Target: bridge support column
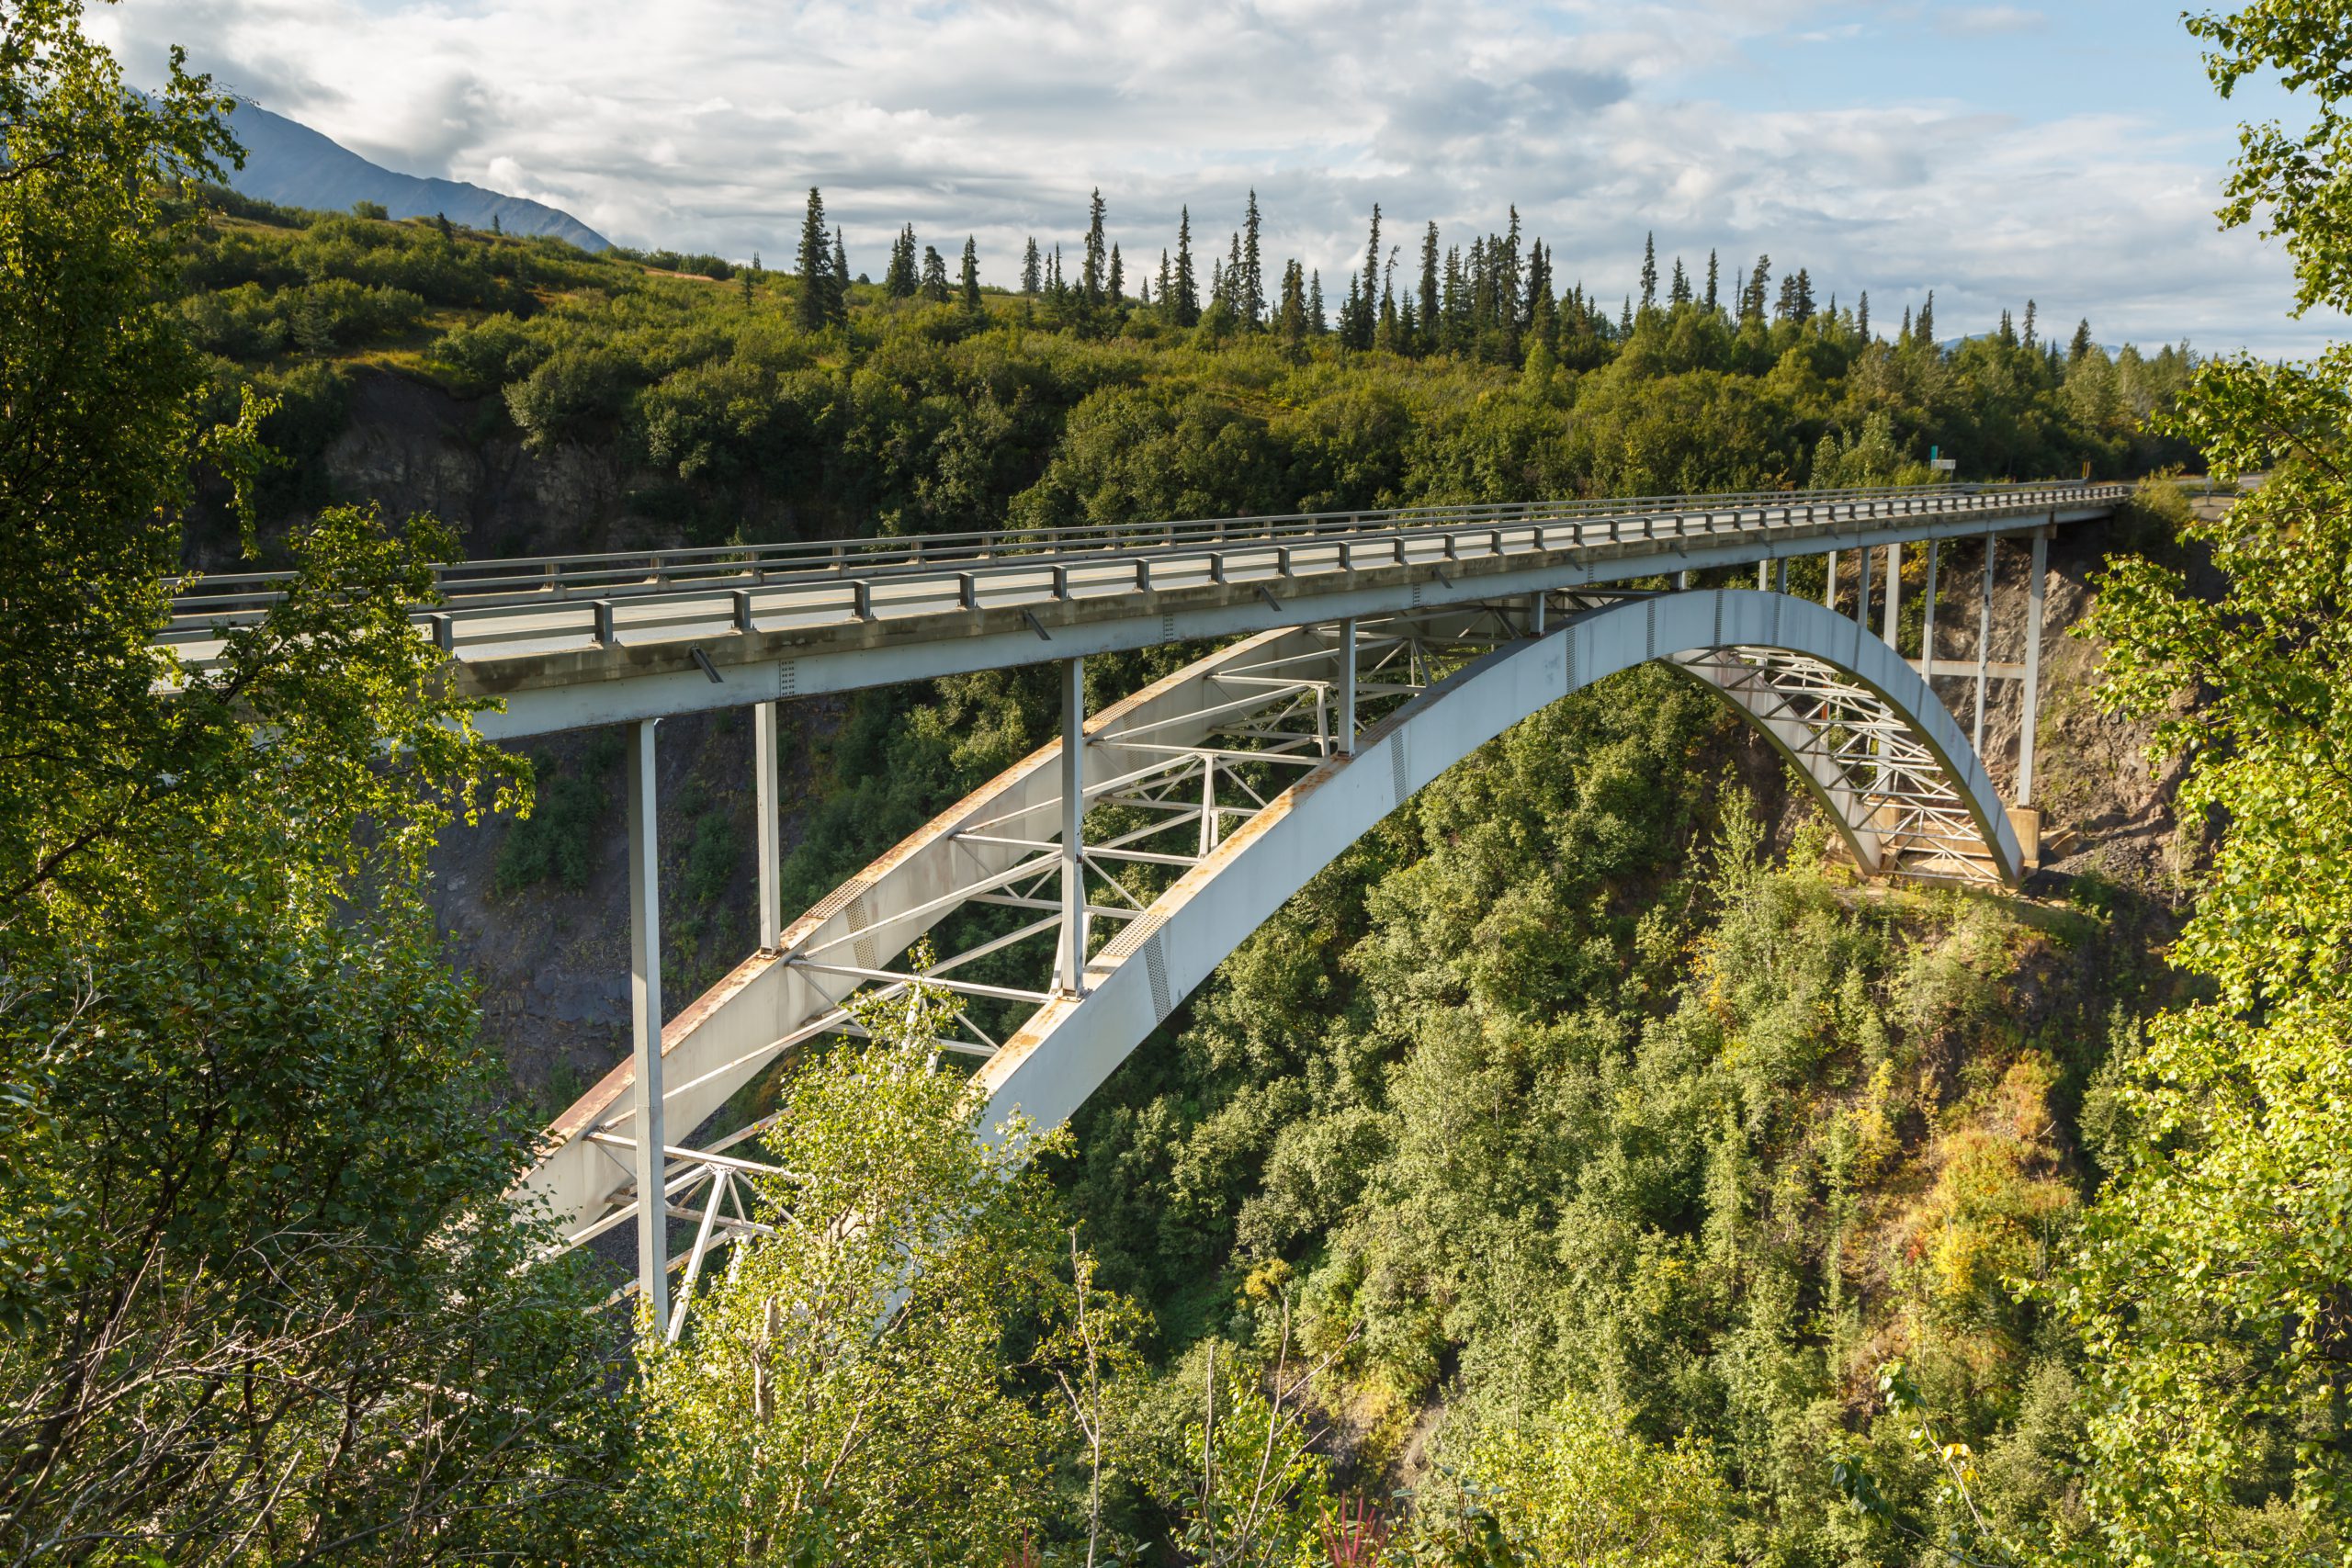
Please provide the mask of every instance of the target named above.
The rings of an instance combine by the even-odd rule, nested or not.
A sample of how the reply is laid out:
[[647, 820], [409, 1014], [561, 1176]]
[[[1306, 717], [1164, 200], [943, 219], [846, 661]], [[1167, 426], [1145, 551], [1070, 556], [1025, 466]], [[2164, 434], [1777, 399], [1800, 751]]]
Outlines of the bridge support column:
[[1996, 576], [1997, 538], [1988, 532], [1984, 540], [1984, 569], [1977, 645], [1972, 745], [1977, 755], [1982, 756], [1987, 691], [1991, 616]]
[[1351, 756], [1355, 753], [1358, 653], [1358, 621], [1351, 616], [1340, 623], [1339, 659], [1340, 665], [1338, 748], [1342, 754]]
[[1826, 607], [1834, 609], [1837, 592], [1838, 552], [1831, 550], [1826, 555], [1826, 583], [1823, 603]]
[[753, 739], [758, 817], [757, 834], [760, 947], [764, 951], [777, 951], [781, 937], [779, 823], [777, 743], [778, 703], [765, 702], [755, 705]]
[[1787, 593], [1789, 580], [1789, 564], [1786, 558], [1781, 558], [1774, 562], [1774, 579], [1776, 591], [1782, 593]]
[[1539, 591], [1528, 595], [1526, 615], [1527, 635], [1532, 637], [1540, 637], [1544, 634], [1546, 607], [1545, 594]]
[[2018, 751], [2018, 778], [2016, 801], [2020, 808], [2033, 805], [2033, 778], [2042, 626], [2044, 615], [2049, 528], [2038, 528], [2032, 535], [2021, 716]]
[[1883, 639], [1899, 653], [1899, 601], [1900, 595], [1901, 544], [1893, 544], [1885, 547], [1885, 584], [1883, 620]]
[[664, 1106], [662, 1074], [662, 1012], [660, 962], [655, 719], [638, 720], [629, 732], [627, 796], [631, 970], [631, 1022], [636, 1092], [634, 1169], [638, 1208], [639, 1282], [654, 1334], [665, 1333], [669, 1315]]
[[1759, 559], [1757, 566], [1757, 587], [1758, 591], [1768, 591], [1770, 561]]
[[1928, 682], [1931, 692], [1934, 672], [1935, 616], [1938, 579], [1939, 541], [1931, 539], [1927, 542], [1926, 575], [1923, 604], [1922, 677]]
[[1062, 660], [1062, 741], [1060, 760], [1062, 819], [1062, 930], [1057, 987], [1074, 997], [1082, 994], [1086, 951], [1086, 911], [1083, 848], [1084, 708], [1083, 658]]
[[1871, 593], [1871, 551], [1866, 547], [1856, 550], [1858, 574], [1857, 603], [1854, 617], [1856, 624], [1867, 631], [1869, 624], [1869, 615]]

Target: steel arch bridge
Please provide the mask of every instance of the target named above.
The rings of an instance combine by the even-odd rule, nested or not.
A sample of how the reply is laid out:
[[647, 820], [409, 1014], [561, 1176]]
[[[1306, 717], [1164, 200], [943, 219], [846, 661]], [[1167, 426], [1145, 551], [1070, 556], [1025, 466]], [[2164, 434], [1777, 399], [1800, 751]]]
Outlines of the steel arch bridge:
[[[957, 998], [956, 1031], [933, 1049], [974, 1059], [988, 1125], [1061, 1122], [1227, 954], [1329, 861], [1425, 784], [1510, 726], [1610, 674], [1657, 660], [1718, 694], [1781, 751], [1869, 873], [1999, 886], [2017, 882], [2033, 858], [2032, 756], [2047, 540], [2058, 526], [2108, 515], [2125, 488], [2071, 484], [1541, 503], [497, 561], [444, 570], [443, 600], [413, 619], [447, 652], [458, 689], [503, 700], [481, 728], [496, 739], [627, 721], [633, 1054], [555, 1122], [515, 1197], [550, 1210], [571, 1247], [631, 1225], [651, 1322], [674, 1337], [712, 1247], [762, 1229], [744, 1190], [770, 1119], [724, 1124], [729, 1100], [797, 1046], [856, 1029], [847, 999], [915, 984], [905, 955], [919, 940], [938, 949], [923, 980]], [[791, 697], [1044, 660], [1061, 664], [1063, 735], [950, 808], [786, 927], [777, 904], [776, 703]], [[661, 716], [752, 705], [760, 808], [761, 948], [673, 1019], [661, 990], [653, 731]], [[267, 574], [188, 585], [160, 641], [196, 663], [280, 591]], [[1218, 650], [1089, 718], [1082, 695], [1086, 655], [1180, 641], [1224, 643]], [[1935, 625], [1939, 550], [1979, 544], [1984, 580], [1972, 660], [1939, 658]], [[1989, 659], [1997, 543], [2023, 533], [2032, 545], [2023, 663]], [[2021, 682], [2016, 801], [2002, 801], [1982, 759], [1988, 680]], [[1926, 553], [1919, 658], [1899, 653], [1902, 552]], [[1786, 593], [1789, 560], [1826, 558], [1823, 604]], [[1973, 675], [1974, 716], [1964, 733], [1931, 682]], [[1836, 612], [1840, 554], [1858, 569], [1854, 615]], [[1871, 630], [1872, 558], [1883, 558], [1880, 632]]]
[[[1908, 662], [1848, 616], [1783, 593], [1719, 590], [1581, 597], [1541, 634], [1525, 609], [1476, 608], [1267, 632], [1221, 649], [1086, 720], [1080, 746], [1047, 745], [950, 808], [797, 920], [664, 1030], [663, 1118], [669, 1127], [700, 1127], [782, 1054], [825, 1033], [858, 1032], [844, 1005], [854, 992], [893, 994], [913, 983], [907, 951], [976, 909], [999, 919], [938, 951], [923, 977], [958, 1000], [958, 1032], [933, 1048], [978, 1059], [986, 1127], [1064, 1121], [1233, 949], [1323, 866], [1430, 780], [1519, 721], [1608, 676], [1657, 660], [1717, 694], [1781, 750], [1867, 871], [1964, 881], [2014, 883], [2024, 856], [2005, 808], [1967, 737]], [[638, 1112], [634, 1064], [625, 1062], [549, 1128], [554, 1145], [529, 1180], [584, 1242], [634, 1219]], [[684, 1275], [669, 1320], [674, 1332], [712, 1245], [762, 1229], [737, 1182], [770, 1168], [729, 1152], [774, 1128], [761, 1118], [688, 1148], [665, 1145], [664, 1210], [695, 1228], [693, 1243], [666, 1261]], [[1052, 979], [1008, 985], [998, 959], [1025, 949]], [[1070, 757], [1080, 778], [1076, 831], [1065, 801]]]

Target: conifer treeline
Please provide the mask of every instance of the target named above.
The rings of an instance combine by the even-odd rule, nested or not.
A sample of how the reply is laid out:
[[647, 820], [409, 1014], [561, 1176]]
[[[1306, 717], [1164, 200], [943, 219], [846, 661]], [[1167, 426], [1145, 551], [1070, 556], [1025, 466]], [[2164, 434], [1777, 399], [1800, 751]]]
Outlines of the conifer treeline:
[[[1263, 332], [1292, 346], [1328, 337], [1344, 347], [1418, 356], [1441, 354], [1516, 365], [1538, 350], [1554, 364], [1585, 369], [1604, 363], [1652, 312], [1702, 311], [1737, 331], [1787, 321], [1871, 338], [1868, 291], [1849, 309], [1817, 301], [1808, 267], [1773, 276], [1771, 256], [1759, 254], [1726, 309], [1718, 252], [1707, 254], [1702, 295], [1678, 254], [1661, 303], [1655, 232], [1645, 238], [1637, 297], [1627, 294], [1614, 318], [1580, 280], [1560, 290], [1550, 247], [1540, 237], [1526, 239], [1514, 204], [1505, 231], [1444, 247], [1434, 220], [1420, 235], [1418, 276], [1399, 288], [1400, 245], [1383, 250], [1383, 214], [1374, 204], [1362, 271], [1351, 271], [1336, 319], [1327, 310], [1321, 275], [1293, 257], [1283, 262], [1278, 293], [1266, 289], [1261, 214], [1254, 188], [1222, 258], [1211, 253], [1205, 298], [1200, 286], [1189, 207], [1182, 208], [1173, 250], [1161, 249], [1156, 272], [1136, 278], [1132, 295], [1120, 246], [1107, 239], [1105, 199], [1093, 189], [1077, 278], [1066, 276], [1060, 244], [1046, 252], [1033, 234], [1026, 242], [1017, 291], [1029, 306], [1043, 305], [1059, 323], [1104, 324], [1130, 311], [1149, 310], [1180, 328], [1208, 324], [1215, 335]], [[797, 318], [811, 332], [846, 319], [848, 276], [840, 229], [829, 229], [820, 191], [810, 187], [799, 246]], [[882, 286], [887, 297], [982, 307], [975, 238], [967, 235], [958, 283], [951, 289], [942, 253], [920, 242], [910, 222], [897, 235]], [[2005, 345], [2035, 347], [2055, 365], [2080, 359], [2092, 347], [2087, 321], [2081, 322], [2066, 348], [2037, 337], [2037, 306], [2029, 300], [2021, 330], [2005, 309], [1998, 334]], [[1897, 344], [1935, 343], [1933, 290], [1915, 310], [1906, 304]]]

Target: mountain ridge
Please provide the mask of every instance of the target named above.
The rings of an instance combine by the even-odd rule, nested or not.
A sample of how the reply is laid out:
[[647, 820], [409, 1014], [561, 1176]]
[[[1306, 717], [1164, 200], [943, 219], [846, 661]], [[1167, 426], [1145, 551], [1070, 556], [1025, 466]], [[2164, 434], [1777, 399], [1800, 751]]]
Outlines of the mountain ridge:
[[466, 226], [520, 235], [553, 235], [592, 253], [611, 248], [608, 240], [561, 209], [463, 182], [401, 174], [359, 156], [323, 134], [247, 99], [238, 98], [229, 124], [246, 153], [244, 168], [231, 172], [230, 186], [243, 195], [285, 206], [344, 212], [363, 200], [381, 204], [391, 218], [442, 216]]

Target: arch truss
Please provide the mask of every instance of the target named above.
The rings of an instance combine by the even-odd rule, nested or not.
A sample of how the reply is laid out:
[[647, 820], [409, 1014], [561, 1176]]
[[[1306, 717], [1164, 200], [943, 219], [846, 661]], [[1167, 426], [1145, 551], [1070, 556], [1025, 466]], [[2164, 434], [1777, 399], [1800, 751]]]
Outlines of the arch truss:
[[[2020, 851], [1984, 767], [1918, 672], [1854, 622], [1781, 593], [1726, 590], [1611, 596], [1567, 593], [1272, 631], [1225, 648], [1111, 706], [1040, 750], [943, 814], [794, 922], [661, 1031], [658, 1125], [687, 1132], [683, 1145], [662, 1140], [658, 1304], [679, 1284], [664, 1326], [674, 1335], [712, 1247], [763, 1230], [743, 1191], [749, 1179], [780, 1172], [761, 1152], [774, 1117], [727, 1122], [729, 1101], [786, 1054], [826, 1035], [859, 1033], [852, 996], [900, 993], [920, 977], [910, 953], [929, 944], [922, 979], [956, 998], [955, 1029], [930, 1043], [934, 1054], [969, 1058], [989, 1100], [982, 1125], [1059, 1123], [1253, 930], [1347, 845], [1469, 751], [1567, 694], [1644, 662], [1660, 660], [1719, 693], [1785, 752], [1869, 871], [1986, 883], [2014, 882]], [[639, 1108], [634, 1063], [623, 1063], [549, 1128], [547, 1152], [522, 1185], [561, 1220], [567, 1246], [585, 1243], [638, 1217]]]

